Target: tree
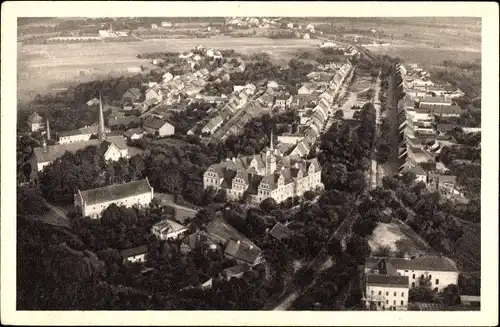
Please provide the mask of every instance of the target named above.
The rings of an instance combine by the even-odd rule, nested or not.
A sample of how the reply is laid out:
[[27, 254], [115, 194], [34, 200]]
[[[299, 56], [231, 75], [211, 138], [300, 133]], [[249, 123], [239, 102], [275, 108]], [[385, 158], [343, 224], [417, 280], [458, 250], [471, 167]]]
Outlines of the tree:
[[343, 111], [339, 109], [340, 110], [337, 110], [334, 114], [334, 118], [338, 119], [342, 119], [344, 116], [344, 115]]
[[138, 218], [136, 212], [132, 209], [124, 207], [120, 207], [113, 203], [104, 210], [102, 216], [101, 221], [103, 225], [108, 227], [113, 228], [120, 224], [123, 224], [127, 226], [134, 225], [137, 223]]
[[267, 198], [261, 202], [259, 206], [260, 206], [261, 210], [262, 210], [267, 213], [269, 213], [274, 210], [278, 209], [278, 205], [274, 199], [272, 198]]
[[370, 248], [367, 239], [364, 237], [353, 234], [347, 242], [346, 247], [346, 251], [358, 264], [362, 264], [366, 259], [370, 253]]
[[375, 251], [373, 253], [374, 256], [386, 257], [391, 255], [392, 251], [391, 247], [387, 245], [379, 245]]

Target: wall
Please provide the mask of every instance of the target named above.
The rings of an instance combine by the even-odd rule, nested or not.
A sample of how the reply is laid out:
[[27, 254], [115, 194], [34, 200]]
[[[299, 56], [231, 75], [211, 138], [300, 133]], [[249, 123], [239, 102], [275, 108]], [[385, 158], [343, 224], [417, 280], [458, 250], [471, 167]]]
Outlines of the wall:
[[[91, 205], [85, 205], [82, 209], [82, 216], [88, 216], [94, 219], [100, 218], [103, 211], [110, 205], [114, 203], [118, 206], [123, 205], [130, 208], [135, 205], [144, 206], [148, 205], [152, 200], [153, 196], [152, 192], [146, 193], [121, 199], [116, 201], [112, 201], [104, 202], [99, 204]], [[75, 206], [79, 206], [79, 203], [75, 202]]]
[[[406, 310], [408, 302], [409, 290], [408, 288], [400, 287], [366, 285], [366, 299], [369, 301], [376, 301], [377, 310]], [[380, 305], [377, 303], [380, 302]]]
[[145, 262], [146, 254], [144, 253], [145, 254], [140, 254], [135, 256], [129, 257], [128, 256], [127, 261], [135, 263], [136, 262]]
[[59, 138], [59, 144], [67, 144], [71, 143], [82, 142], [90, 140], [91, 134], [76, 134], [78, 135], [63, 136]]
[[[416, 288], [419, 284], [419, 279], [422, 275], [426, 277], [430, 276], [432, 284], [431, 289], [438, 288], [438, 291], [443, 291], [444, 288], [451, 284], [458, 285], [458, 278], [459, 272], [440, 272], [434, 271], [412, 270], [397, 270], [398, 274], [409, 277], [409, 286], [410, 288], [414, 285]], [[439, 279], [439, 284], [436, 285], [436, 279]], [[415, 278], [412, 277], [415, 275]]]
[[173, 135], [175, 132], [175, 127], [170, 124], [164, 124], [159, 130], [159, 134], [160, 136], [164, 136]]

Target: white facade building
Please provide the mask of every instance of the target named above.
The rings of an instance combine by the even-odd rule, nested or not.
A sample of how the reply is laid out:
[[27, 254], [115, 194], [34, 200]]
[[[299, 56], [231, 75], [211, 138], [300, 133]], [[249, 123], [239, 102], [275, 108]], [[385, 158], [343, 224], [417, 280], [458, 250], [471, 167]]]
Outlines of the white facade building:
[[81, 213], [83, 217], [89, 217], [93, 219], [96, 219], [101, 217], [104, 210], [112, 204], [119, 206], [131, 207], [136, 205], [140, 207], [149, 205], [154, 196], [153, 190], [147, 178], [146, 179], [122, 184], [116, 184], [100, 188], [83, 191], [78, 190], [78, 193], [74, 195], [74, 205], [81, 209]]

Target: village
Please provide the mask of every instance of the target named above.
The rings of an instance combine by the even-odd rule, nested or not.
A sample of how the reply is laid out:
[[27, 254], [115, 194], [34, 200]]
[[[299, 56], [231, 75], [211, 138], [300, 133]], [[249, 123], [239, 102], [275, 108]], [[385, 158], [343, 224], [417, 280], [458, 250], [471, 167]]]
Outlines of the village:
[[[188, 51], [140, 54], [149, 59], [159, 79], [126, 90], [118, 100], [111, 100], [105, 91], [85, 99], [85, 107], [98, 121], [72, 130], [58, 130], [44, 113], [32, 112], [24, 124], [28, 129], [24, 134], [38, 139], [29, 158], [29, 177], [19, 182], [19, 186], [36, 188], [50, 182], [47, 172], [69, 159], [90, 154], [95, 161], [70, 159], [79, 164], [99, 166], [101, 161], [112, 170], [97, 168], [99, 183], [84, 179], [85, 174], [71, 176], [72, 185], [96, 185], [100, 187], [79, 188], [65, 198], [65, 205], [40, 200], [58, 214], [61, 223], [48, 223], [86, 232], [84, 239], [95, 230], [121, 227], [120, 218], [134, 220], [156, 216], [153, 223], [133, 223], [138, 241], [120, 243], [118, 265], [132, 268], [138, 281], [127, 282], [129, 286], [147, 289], [152, 285], [142, 281], [156, 275], [164, 260], [200, 255], [213, 261], [209, 269], [189, 268], [196, 278], [178, 284], [176, 292], [209, 291], [218, 283], [244, 279], [260, 283], [280, 277], [281, 288], [262, 301], [264, 307], [276, 310], [292, 308], [321, 278], [324, 269], [334, 269], [333, 260], [341, 261], [345, 251], [352, 258], [345, 271], [353, 272], [345, 282], [350, 288], [332, 296], [360, 310], [438, 310], [448, 307], [477, 310], [481, 297], [458, 291], [460, 266], [442, 250], [414, 253], [400, 250], [397, 256], [368, 249], [362, 254], [352, 239], [370, 236], [379, 220], [365, 229], [360, 222], [370, 216], [367, 212], [352, 216], [346, 209], [375, 201], [376, 196], [387, 196], [398, 209], [389, 211], [399, 221], [405, 220], [397, 212], [416, 212], [401, 195], [404, 185], [421, 195], [437, 191], [442, 202], [468, 206], [474, 192], [465, 188], [457, 164], [480, 165], [480, 142], [473, 146], [478, 156], [456, 160], [448, 148], [462, 144], [462, 139], [480, 136], [481, 128], [461, 121], [463, 115], [472, 110], [460, 101], [467, 93], [449, 83], [435, 83], [421, 65], [394, 62], [386, 69], [374, 61], [366, 47], [324, 39], [317, 50], [342, 56], [342, 61], [317, 64], [298, 77], [302, 82], [292, 85], [278, 74], [291, 76], [296, 67], [276, 68], [274, 77], [261, 77], [252, 71], [269, 64], [270, 60], [200, 45]], [[160, 146], [190, 143], [207, 150], [206, 157], [232, 140], [245, 139], [249, 122], [262, 126], [261, 117], [276, 118], [279, 122], [243, 154], [227, 151], [215, 160], [189, 159], [201, 163], [200, 183], [181, 186], [204, 199], [211, 193], [207, 206], [179, 201], [176, 192], [158, 191], [154, 184], [168, 189], [187, 180], [161, 179], [162, 170], [181, 170], [180, 147], [170, 157], [161, 153]], [[283, 272], [269, 262], [270, 253], [277, 256], [297, 238], [305, 244], [318, 237], [320, 245], [305, 245], [322, 253], [328, 247], [328, 259], [314, 253], [287, 255], [283, 263], [291, 272]], [[117, 173], [132, 157], [148, 158], [140, 162], [154, 173], [155, 181], [144, 174], [128, 178]], [[320, 238], [306, 226], [319, 214], [311, 208], [318, 208], [330, 219], [336, 220]], [[341, 163], [327, 161], [346, 154], [328, 153], [329, 149], [342, 149], [343, 143], [359, 143], [360, 150], [348, 157], [360, 167], [350, 168], [348, 159]], [[272, 19], [227, 19], [226, 25], [268, 27], [282, 22]], [[299, 31], [304, 39], [315, 33], [313, 24], [300, 25], [289, 23], [286, 28]], [[111, 28], [99, 32], [101, 38], [115, 38], [128, 35]], [[298, 279], [307, 268], [312, 278], [303, 285], [287, 281]], [[175, 25], [170, 22], [151, 25], [151, 30], [167, 29]], [[246, 227], [237, 228], [235, 213], [246, 218]], [[164, 244], [153, 256], [152, 243]], [[344, 204], [343, 215], [334, 211]], [[252, 210], [261, 210], [258, 216], [252, 217]], [[302, 68], [308, 65], [291, 60]], [[132, 236], [123, 234], [120, 242]]]

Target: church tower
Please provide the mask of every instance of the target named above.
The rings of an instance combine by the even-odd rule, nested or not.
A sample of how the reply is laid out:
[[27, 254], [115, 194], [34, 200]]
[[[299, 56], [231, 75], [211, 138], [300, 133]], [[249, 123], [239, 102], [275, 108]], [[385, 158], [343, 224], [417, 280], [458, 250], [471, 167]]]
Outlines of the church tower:
[[266, 156], [267, 165], [268, 169], [267, 170], [266, 175], [271, 175], [275, 172], [276, 168], [276, 157], [274, 152], [273, 137], [273, 130], [271, 133], [270, 139], [270, 143], [269, 150]]
[[99, 117], [98, 136], [99, 140], [102, 141], [106, 140], [106, 134], [104, 121], [103, 110], [102, 100], [101, 93], [99, 95], [100, 104], [99, 111]]
[[50, 128], [49, 121], [47, 118], [46, 125], [46, 136], [47, 140], [50, 140], [51, 139]]

